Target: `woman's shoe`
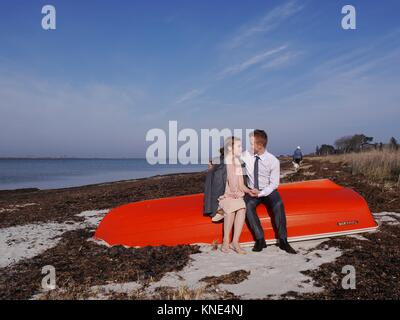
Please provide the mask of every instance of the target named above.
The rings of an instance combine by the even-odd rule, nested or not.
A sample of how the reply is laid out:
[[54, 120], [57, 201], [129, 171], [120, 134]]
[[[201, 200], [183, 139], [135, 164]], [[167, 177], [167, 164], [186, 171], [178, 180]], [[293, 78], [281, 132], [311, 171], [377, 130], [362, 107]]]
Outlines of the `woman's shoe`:
[[221, 247], [221, 249], [220, 250], [225, 253], [228, 253], [230, 249], [230, 244], [228, 243], [229, 244], [225, 244], [223, 241]]
[[212, 217], [212, 221], [215, 222], [217, 222], [223, 219], [224, 219], [224, 215], [217, 213], [216, 215]]
[[220, 250], [225, 253], [228, 253], [229, 251], [229, 247], [227, 247], [223, 245], [222, 245]]
[[239, 246], [236, 246], [232, 244], [231, 243], [229, 247], [237, 253], [240, 254], [247, 254], [247, 252]]

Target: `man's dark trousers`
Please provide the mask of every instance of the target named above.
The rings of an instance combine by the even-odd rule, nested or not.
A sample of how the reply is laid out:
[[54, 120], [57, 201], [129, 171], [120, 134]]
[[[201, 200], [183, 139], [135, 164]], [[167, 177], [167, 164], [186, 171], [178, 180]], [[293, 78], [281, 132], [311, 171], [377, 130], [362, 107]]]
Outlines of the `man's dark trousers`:
[[279, 239], [287, 239], [286, 217], [283, 202], [278, 191], [274, 190], [270, 195], [263, 197], [251, 197], [247, 193], [245, 197], [246, 205], [246, 216], [248, 220], [249, 226], [254, 235], [255, 240], [259, 240], [264, 239], [264, 231], [261, 225], [260, 220], [256, 212], [256, 207], [261, 203], [267, 206], [273, 213]]

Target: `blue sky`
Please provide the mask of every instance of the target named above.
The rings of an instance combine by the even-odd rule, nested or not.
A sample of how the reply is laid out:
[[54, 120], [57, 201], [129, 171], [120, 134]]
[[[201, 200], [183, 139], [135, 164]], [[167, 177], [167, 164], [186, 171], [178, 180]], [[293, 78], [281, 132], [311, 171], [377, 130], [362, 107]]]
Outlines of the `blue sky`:
[[[0, 8], [0, 156], [144, 157], [147, 145], [144, 135], [152, 128], [168, 128], [168, 120], [177, 120], [179, 129], [188, 128], [262, 128], [268, 132], [270, 139], [269, 150], [277, 155], [291, 153], [298, 144], [307, 152], [314, 151], [316, 144], [333, 143], [336, 138], [349, 134], [364, 133], [384, 143], [392, 136], [400, 138], [399, 120], [400, 82], [400, 3], [394, 0], [380, 1], [321, 1], [317, 0], [295, 1], [91, 1], [41, 1], [1, 0]], [[57, 12], [57, 30], [45, 31], [41, 28], [41, 7], [46, 4], [55, 5]], [[351, 3], [357, 11], [357, 30], [341, 29], [341, 7]]]

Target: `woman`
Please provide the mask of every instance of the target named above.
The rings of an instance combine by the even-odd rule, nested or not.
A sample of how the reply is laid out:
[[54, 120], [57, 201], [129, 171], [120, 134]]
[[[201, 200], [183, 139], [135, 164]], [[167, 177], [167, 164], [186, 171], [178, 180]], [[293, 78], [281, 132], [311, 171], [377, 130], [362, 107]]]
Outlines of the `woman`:
[[[228, 253], [230, 248], [240, 254], [244, 254], [247, 252], [240, 247], [239, 240], [245, 220], [245, 214], [246, 206], [243, 198], [245, 193], [251, 192], [244, 184], [243, 174], [241, 164], [239, 158], [242, 152], [242, 148], [240, 139], [236, 137], [230, 137], [225, 140], [223, 152], [221, 156], [221, 163], [218, 165], [213, 165], [208, 173], [206, 181], [205, 200], [205, 213], [213, 215], [213, 221], [217, 221], [224, 218], [224, 229], [223, 242], [220, 250]], [[230, 233], [234, 225], [234, 236], [230, 244]]]

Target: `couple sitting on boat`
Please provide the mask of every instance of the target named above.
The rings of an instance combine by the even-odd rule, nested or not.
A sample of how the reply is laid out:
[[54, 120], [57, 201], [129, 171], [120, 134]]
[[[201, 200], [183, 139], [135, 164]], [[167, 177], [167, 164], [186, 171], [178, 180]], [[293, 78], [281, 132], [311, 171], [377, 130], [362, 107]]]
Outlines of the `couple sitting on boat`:
[[[224, 230], [221, 251], [227, 252], [231, 249], [240, 254], [247, 253], [240, 246], [239, 240], [246, 217], [255, 240], [253, 251], [260, 251], [267, 246], [265, 241], [264, 232], [259, 218], [256, 212], [256, 207], [261, 203], [269, 208], [273, 213], [278, 233], [279, 248], [294, 255], [296, 252], [287, 241], [286, 217], [283, 202], [277, 190], [280, 177], [280, 164], [278, 159], [266, 150], [268, 139], [266, 132], [262, 130], [254, 130], [250, 135], [250, 151], [242, 152], [242, 147], [240, 139], [236, 137], [230, 137], [225, 140], [224, 147], [221, 151], [221, 157], [218, 164], [211, 164], [206, 178], [204, 197], [204, 213], [212, 217], [212, 221], [216, 222], [224, 219]], [[232, 243], [230, 238], [232, 227], [234, 228]]]

